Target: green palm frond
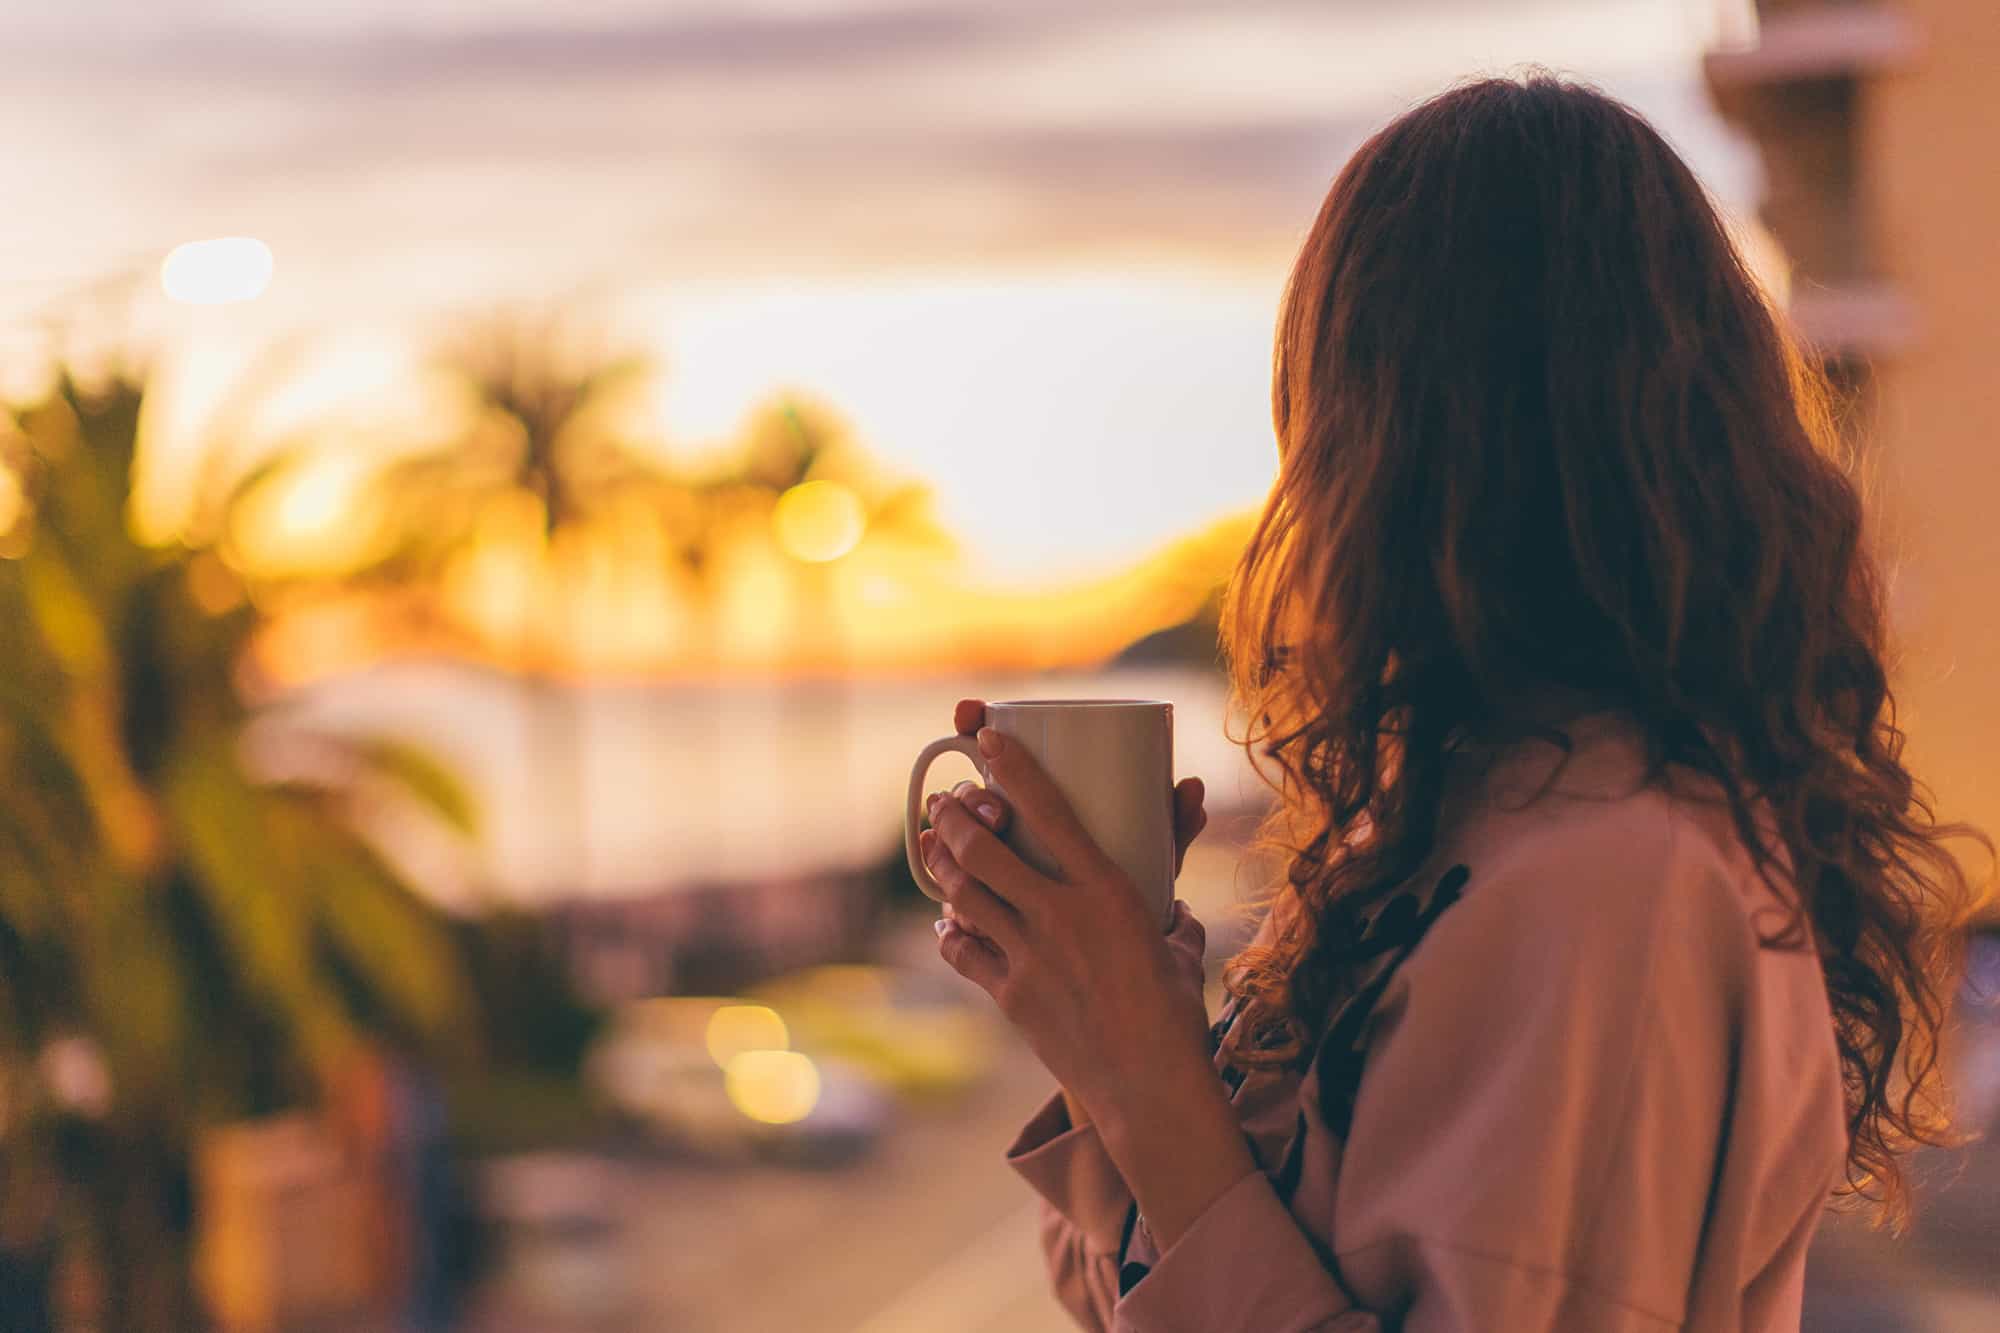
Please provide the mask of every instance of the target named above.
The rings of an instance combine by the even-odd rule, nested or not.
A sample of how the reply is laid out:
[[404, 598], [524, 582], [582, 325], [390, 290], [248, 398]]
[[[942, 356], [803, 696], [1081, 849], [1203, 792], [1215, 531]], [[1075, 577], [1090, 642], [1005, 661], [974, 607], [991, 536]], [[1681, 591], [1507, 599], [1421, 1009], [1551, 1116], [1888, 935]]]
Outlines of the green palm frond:
[[[142, 392], [130, 379], [88, 386], [66, 377], [38, 404], [0, 421], [0, 461], [21, 483], [23, 503], [0, 548], [0, 641], [9, 653], [0, 688], [0, 998], [0, 1158], [12, 1183], [35, 1171], [59, 1181], [111, 1288], [104, 1328], [155, 1327], [130, 1313], [144, 1265], [174, 1262], [190, 1143], [204, 1125], [311, 1103], [358, 1041], [384, 1042], [458, 1072], [492, 1047], [466, 931], [420, 898], [350, 822], [350, 792], [264, 781], [246, 766], [239, 744], [253, 716], [234, 685], [256, 625], [256, 598], [215, 597], [214, 572], [228, 572], [230, 505], [310, 464], [308, 451], [282, 451], [245, 477], [190, 529], [206, 548], [145, 545], [129, 526]], [[430, 510], [405, 515], [431, 544], [400, 557], [419, 562], [469, 530], [486, 498], [521, 479], [515, 458], [484, 474], [451, 457], [407, 464]], [[359, 784], [391, 784], [453, 830], [471, 833], [479, 812], [448, 767], [403, 741], [349, 742]], [[39, 1085], [37, 1062], [48, 1041], [84, 1037], [103, 1055], [112, 1101], [82, 1141]], [[556, 986], [543, 986], [531, 1004], [561, 1003]], [[163, 1229], [139, 1244], [149, 1207]]]
[[[173, 948], [159, 893], [151, 886], [121, 875], [109, 864], [99, 864], [74, 891], [81, 901], [70, 917], [70, 943], [74, 949], [74, 1022], [102, 1044], [128, 1118], [172, 1116], [189, 1089], [187, 1060], [191, 1044], [220, 1036], [214, 1028], [198, 1029], [190, 1006], [188, 958]], [[154, 1127], [162, 1137], [172, 1137], [173, 1124]]]
[[284, 1018], [297, 1035], [308, 1065], [330, 1067], [352, 1034], [338, 996], [327, 987], [314, 958], [312, 925], [318, 884], [305, 856], [307, 833], [282, 803], [269, 801], [242, 773], [230, 746], [211, 740], [179, 753], [163, 777], [162, 800], [194, 884], [249, 997]]
[[393, 781], [425, 810], [461, 836], [472, 837], [479, 832], [479, 812], [468, 787], [457, 775], [423, 748], [389, 737], [373, 737], [350, 743], [370, 774]]
[[10, 788], [6, 805], [8, 819], [36, 860], [53, 872], [75, 866], [94, 835], [92, 807], [88, 790], [55, 726], [59, 718], [41, 702], [0, 689], [0, 761], [6, 764]]
[[316, 926], [322, 945], [336, 956], [344, 973], [363, 982], [355, 1002], [366, 1011], [355, 1016], [371, 1026], [394, 1025], [413, 1043], [437, 1051], [469, 1036], [471, 1018], [468, 985], [449, 930], [430, 908], [418, 901], [371, 849], [335, 825], [320, 819], [307, 824], [312, 845], [311, 872], [317, 882], [314, 905]]

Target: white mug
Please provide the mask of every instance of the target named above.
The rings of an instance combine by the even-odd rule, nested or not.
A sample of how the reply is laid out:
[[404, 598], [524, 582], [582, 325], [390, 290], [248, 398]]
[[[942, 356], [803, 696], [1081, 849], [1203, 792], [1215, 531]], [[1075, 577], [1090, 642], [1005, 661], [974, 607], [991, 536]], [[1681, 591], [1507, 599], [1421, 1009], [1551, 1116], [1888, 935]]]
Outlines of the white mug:
[[[984, 722], [1030, 752], [1069, 801], [1081, 823], [1107, 855], [1128, 874], [1165, 931], [1172, 919], [1175, 844], [1173, 799], [1172, 704], [1164, 701], [1107, 699], [1103, 700], [1022, 700], [987, 703]], [[917, 845], [925, 783], [931, 763], [947, 749], [965, 753], [994, 792], [1006, 796], [971, 736], [957, 735], [934, 740], [918, 754], [909, 782], [905, 824], [907, 859], [916, 884], [930, 897], [942, 901], [943, 893], [924, 865]], [[1062, 870], [1016, 812], [1002, 838], [1028, 864], [1053, 878]]]

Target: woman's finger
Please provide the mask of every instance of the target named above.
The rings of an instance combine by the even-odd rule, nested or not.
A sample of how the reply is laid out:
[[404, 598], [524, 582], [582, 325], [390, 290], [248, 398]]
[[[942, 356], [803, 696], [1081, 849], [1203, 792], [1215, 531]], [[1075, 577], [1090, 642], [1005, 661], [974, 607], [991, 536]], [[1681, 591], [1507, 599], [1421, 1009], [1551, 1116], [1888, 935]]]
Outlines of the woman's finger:
[[1024, 823], [1068, 875], [1074, 876], [1102, 869], [1108, 864], [1106, 856], [1079, 821], [1068, 800], [1037, 761], [1022, 746], [988, 725], [977, 732], [979, 748], [987, 760], [994, 779], [1007, 791], [1014, 815]]
[[1170, 949], [1192, 957], [1198, 961], [1205, 956], [1206, 936], [1205, 926], [1192, 912], [1185, 900], [1175, 899], [1171, 923], [1165, 938]]
[[1024, 862], [953, 796], [940, 794], [932, 797], [930, 816], [933, 828], [946, 848], [971, 877], [1017, 908], [1040, 898], [1048, 883], [1038, 872]]
[[990, 829], [997, 833], [1003, 831], [1009, 819], [1011, 811], [1004, 799], [997, 794], [967, 779], [959, 783], [952, 789], [951, 795], [967, 807]]
[[1174, 790], [1175, 853], [1175, 869], [1177, 876], [1189, 847], [1206, 826], [1207, 816], [1204, 808], [1205, 786], [1199, 777], [1190, 777], [1181, 781]]
[[1006, 977], [1007, 970], [1005, 956], [987, 941], [971, 935], [950, 919], [941, 919], [937, 922], [940, 956], [958, 973], [991, 994]]
[[1201, 990], [1205, 983], [1205, 952], [1206, 940], [1205, 927], [1192, 913], [1185, 900], [1175, 899], [1170, 927], [1165, 938], [1170, 953], [1195, 990]]
[[927, 868], [942, 890], [953, 919], [972, 933], [991, 940], [1003, 949], [1019, 941], [1019, 918], [1015, 910], [967, 871], [933, 829], [920, 835], [920, 852]]
[[979, 938], [984, 938], [975, 927], [968, 922], [960, 921], [956, 918], [955, 909], [949, 901], [945, 901], [940, 904], [940, 909], [943, 917], [953, 920], [969, 933]]

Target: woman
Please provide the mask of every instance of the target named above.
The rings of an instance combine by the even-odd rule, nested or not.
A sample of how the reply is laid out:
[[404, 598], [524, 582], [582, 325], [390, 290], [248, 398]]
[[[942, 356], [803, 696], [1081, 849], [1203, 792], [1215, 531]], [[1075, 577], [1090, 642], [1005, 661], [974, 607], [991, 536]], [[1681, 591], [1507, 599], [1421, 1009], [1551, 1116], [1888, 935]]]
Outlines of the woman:
[[[1281, 473], [1233, 584], [1224, 632], [1248, 746], [1274, 763], [1278, 805], [1267, 833], [1289, 860], [1256, 939], [1227, 969], [1229, 1002], [1211, 1030], [1200, 995], [1201, 929], [1181, 907], [1166, 939], [1033, 762], [960, 705], [1014, 808], [969, 784], [934, 798], [923, 854], [948, 895], [941, 954], [997, 1000], [1062, 1086], [1009, 1153], [1045, 1201], [1043, 1239], [1058, 1296], [1085, 1326], [1141, 1331], [1797, 1329], [1805, 1251], [1829, 1195], [1857, 1192], [1900, 1214], [1899, 1151], [1942, 1130], [1935, 1052], [1968, 886], [1942, 840], [1968, 831], [1939, 825], [1905, 765], [1885, 677], [1881, 587], [1815, 382], [1786, 341], [1694, 176], [1639, 116], [1590, 89], [1536, 76], [1464, 85], [1414, 109], [1366, 143], [1335, 181], [1292, 271], [1277, 332], [1273, 394]], [[1029, 821], [1063, 866], [1060, 884], [1027, 869], [993, 834], [1010, 818]], [[1177, 792], [1183, 844], [1202, 824], [1199, 783]]]

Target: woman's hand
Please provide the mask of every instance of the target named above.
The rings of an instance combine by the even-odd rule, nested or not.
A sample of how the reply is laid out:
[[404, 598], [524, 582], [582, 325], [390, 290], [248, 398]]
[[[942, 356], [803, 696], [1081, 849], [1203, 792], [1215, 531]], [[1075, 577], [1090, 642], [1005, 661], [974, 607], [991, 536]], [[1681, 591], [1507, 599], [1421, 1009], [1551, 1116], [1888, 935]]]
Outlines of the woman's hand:
[[[1174, 788], [1175, 875], [1181, 873], [1188, 848], [1206, 827], [1205, 785], [1200, 777], [1189, 777], [1180, 781]], [[1011, 812], [1004, 798], [967, 779], [952, 788], [951, 795], [968, 805], [996, 833], [1002, 833], [1011, 819]], [[976, 698], [958, 701], [954, 714], [955, 729], [960, 735], [974, 736], [984, 723], [984, 703]]]
[[[939, 950], [955, 968], [986, 990], [1024, 1033], [1065, 1088], [1082, 1096], [1084, 1083], [1057, 1066], [1073, 1064], [1060, 1049], [1043, 1050], [1036, 1033], [1049, 1025], [1074, 1030], [1073, 1017], [1105, 994], [1118, 1004], [1144, 1005], [1153, 1020], [1167, 1015], [1199, 1030], [1206, 1063], [1206, 1012], [1201, 1003], [1203, 929], [1184, 904], [1176, 901], [1171, 929], [1163, 939], [1137, 890], [1085, 832], [1061, 793], [1027, 752], [990, 729], [982, 730], [984, 702], [962, 699], [954, 712], [960, 734], [976, 734], [994, 778], [1017, 798], [1015, 804], [969, 781], [928, 799], [932, 829], [920, 836], [920, 853], [946, 894]], [[1201, 780], [1189, 778], [1174, 789], [1176, 873], [1206, 821]], [[1026, 818], [1064, 870], [1061, 881], [1047, 880], [998, 840], [1014, 818]], [[1006, 940], [1029, 944], [1022, 929], [1036, 925], [1052, 947], [1031, 962], [1025, 949], [1006, 950]], [[1101, 1054], [1091, 1052], [1089, 1065], [1102, 1068]], [[1045, 1010], [1055, 1010], [1052, 1024], [1040, 1022]], [[983, 862], [985, 876], [967, 868]]]
[[[940, 952], [949, 964], [988, 993], [1067, 1092], [1087, 1110], [1138, 1198], [1157, 1237], [1164, 1241], [1252, 1165], [1211, 1061], [1201, 989], [1200, 927], [1179, 903], [1172, 936], [1164, 936], [1138, 890], [1083, 829], [1062, 793], [1027, 752], [992, 728], [978, 727], [984, 704], [968, 699], [957, 710], [961, 730], [973, 730], [994, 778], [1007, 789], [1011, 804], [971, 784], [930, 797], [931, 828], [919, 840], [924, 862], [943, 890], [950, 914], [940, 928]], [[1026, 864], [995, 835], [1011, 818], [1025, 821], [1062, 869], [1052, 880]], [[1181, 850], [1201, 825], [1199, 785], [1184, 783], [1175, 793]], [[992, 811], [984, 820], [972, 811], [983, 804]]]
[[[1206, 829], [1205, 785], [1199, 777], [1187, 777], [1176, 784], [1173, 793], [1174, 843], [1174, 874], [1180, 875], [1189, 846]], [[1203, 961], [1205, 942], [1204, 929], [1182, 902], [1176, 901], [1167, 934], [1169, 945], [1184, 959], [1192, 948], [1193, 983], [1198, 992], [1204, 985]], [[1006, 798], [967, 779], [953, 786], [950, 794], [971, 811], [997, 835], [1003, 834], [1013, 818]], [[954, 728], [960, 735], [974, 736], [984, 723], [984, 701], [964, 698], [955, 705]], [[948, 899], [943, 905], [944, 916], [951, 917], [953, 910]]]

